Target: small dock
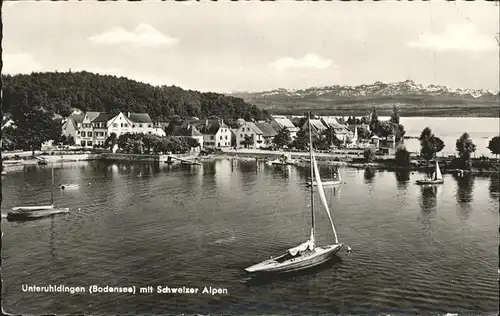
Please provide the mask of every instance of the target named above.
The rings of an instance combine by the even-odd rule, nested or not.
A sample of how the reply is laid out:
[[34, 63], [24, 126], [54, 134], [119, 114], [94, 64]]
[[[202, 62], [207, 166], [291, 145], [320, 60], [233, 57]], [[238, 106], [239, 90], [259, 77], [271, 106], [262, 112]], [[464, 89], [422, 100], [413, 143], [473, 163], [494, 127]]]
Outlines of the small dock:
[[167, 161], [165, 162], [169, 163], [173, 163], [174, 160], [180, 161], [182, 164], [193, 165], [202, 165], [201, 163], [196, 161], [187, 159], [180, 157], [178, 157], [174, 155], [168, 155]]

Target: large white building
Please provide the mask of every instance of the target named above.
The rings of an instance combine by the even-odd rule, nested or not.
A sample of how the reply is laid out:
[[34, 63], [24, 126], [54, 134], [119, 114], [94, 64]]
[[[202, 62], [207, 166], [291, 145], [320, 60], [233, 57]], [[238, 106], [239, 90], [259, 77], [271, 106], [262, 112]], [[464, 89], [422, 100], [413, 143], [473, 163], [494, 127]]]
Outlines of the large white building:
[[[261, 122], [253, 123], [255, 122], [242, 122], [239, 127], [240, 128], [234, 130], [236, 144], [234, 144], [237, 148], [241, 148], [245, 147], [252, 148], [259, 148], [264, 146], [268, 146], [272, 143], [273, 139], [277, 134], [275, 130], [271, 126], [269, 123]], [[251, 143], [246, 145], [245, 141], [246, 137], [250, 137]]]
[[77, 110], [67, 118], [62, 127], [62, 133], [67, 137], [72, 137], [77, 145], [84, 147], [91, 147], [104, 145], [106, 139], [114, 132], [118, 138], [121, 134], [129, 133], [135, 133], [154, 134], [160, 136], [165, 136], [165, 132], [161, 127], [154, 124], [148, 113], [130, 113], [132, 112], [114, 114], [99, 112], [85, 112]]

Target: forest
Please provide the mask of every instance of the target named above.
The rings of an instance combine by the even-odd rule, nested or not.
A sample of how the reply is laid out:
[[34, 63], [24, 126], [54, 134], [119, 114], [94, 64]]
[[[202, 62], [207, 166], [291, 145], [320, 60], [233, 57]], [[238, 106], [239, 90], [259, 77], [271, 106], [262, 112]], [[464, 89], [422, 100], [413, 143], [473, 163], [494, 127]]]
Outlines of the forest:
[[3, 113], [11, 113], [13, 108], [27, 105], [34, 108], [42, 108], [46, 111], [55, 113], [64, 117], [69, 115], [74, 107], [86, 111], [97, 111], [115, 113], [120, 111], [141, 112], [148, 113], [154, 120], [159, 121], [165, 120], [173, 116], [205, 118], [211, 116], [216, 116], [226, 119], [244, 118], [246, 120], [255, 119], [259, 120], [268, 118], [268, 114], [257, 107], [249, 104], [239, 98], [216, 93], [187, 90], [174, 86], [154, 86], [122, 77], [103, 75], [83, 71], [81, 72], [54, 72], [34, 73], [27, 75], [2, 75], [3, 85]]
[[234, 121], [239, 118], [247, 120], [265, 120], [270, 116], [267, 112], [247, 103], [240, 98], [209, 92], [205, 93], [184, 89], [174, 86], [154, 86], [125, 78], [108, 75], [101, 75], [83, 71], [84, 72], [56, 72], [34, 73], [27, 75], [2, 75], [3, 87], [2, 111], [4, 115], [13, 120], [15, 125], [2, 130], [2, 148], [8, 150], [13, 148], [34, 150], [47, 140], [61, 141], [61, 117], [68, 117], [75, 108], [85, 111], [96, 111], [112, 113], [125, 112], [137, 112], [148, 113], [155, 122], [191, 117], [206, 118], [218, 117], [228, 121]]

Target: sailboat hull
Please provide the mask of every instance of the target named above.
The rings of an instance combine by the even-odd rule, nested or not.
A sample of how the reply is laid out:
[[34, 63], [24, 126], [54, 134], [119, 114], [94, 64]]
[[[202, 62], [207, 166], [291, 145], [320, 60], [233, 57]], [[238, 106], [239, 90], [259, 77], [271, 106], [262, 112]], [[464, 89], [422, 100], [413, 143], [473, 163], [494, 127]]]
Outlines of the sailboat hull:
[[43, 210], [47, 210], [54, 209], [54, 205], [53, 204], [51, 205], [30, 206], [26, 206], [16, 207], [12, 208], [12, 211], [32, 211]]
[[[322, 185], [324, 186], [328, 186], [341, 185], [342, 183], [342, 181], [334, 180], [330, 181], [326, 180], [328, 181], [322, 181]], [[317, 182], [315, 181], [311, 184], [311, 181], [309, 181], [305, 184], [308, 186], [310, 186], [312, 185], [317, 186]]]
[[285, 254], [278, 257], [263, 261], [247, 268], [244, 270], [249, 273], [287, 273], [307, 269], [322, 264], [329, 260], [342, 248], [343, 244], [334, 244], [314, 248], [314, 250], [301, 253], [295, 256], [292, 256], [288, 253]]
[[7, 220], [12, 221], [19, 221], [36, 219], [50, 216], [54, 215], [59, 214], [69, 213], [70, 212], [69, 208], [57, 208], [55, 209], [49, 209], [41, 210], [41, 209], [29, 211], [12, 211], [7, 214]]

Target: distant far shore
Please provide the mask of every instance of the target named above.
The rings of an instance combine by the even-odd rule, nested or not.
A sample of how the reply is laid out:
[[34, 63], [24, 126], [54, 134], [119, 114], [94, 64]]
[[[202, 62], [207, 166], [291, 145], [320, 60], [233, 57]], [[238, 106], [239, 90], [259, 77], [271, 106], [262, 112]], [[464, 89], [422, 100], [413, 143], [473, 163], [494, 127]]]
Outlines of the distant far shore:
[[[500, 118], [500, 106], [491, 106], [491, 108], [483, 108], [479, 109], [474, 107], [468, 108], [464, 107], [455, 109], [444, 108], [440, 109], [417, 109], [411, 110], [403, 108], [400, 109], [401, 115], [405, 117], [440, 117], [459, 118], [463, 117], [478, 118]], [[268, 109], [265, 107], [261, 107], [272, 115], [295, 116], [303, 115], [306, 111], [312, 111], [315, 115], [326, 116], [340, 116], [347, 117], [352, 116], [357, 117], [366, 116], [370, 109], [336, 109], [333, 107], [330, 109], [317, 109], [313, 107], [306, 109], [295, 109], [291, 110], [287, 109], [280, 109], [276, 108]], [[392, 113], [392, 108], [377, 107], [377, 112], [379, 116], [390, 116]]]

